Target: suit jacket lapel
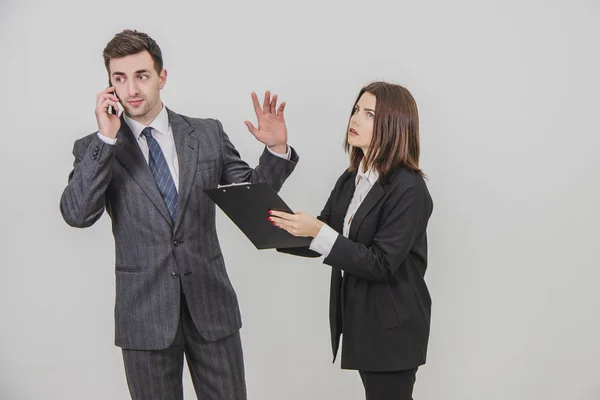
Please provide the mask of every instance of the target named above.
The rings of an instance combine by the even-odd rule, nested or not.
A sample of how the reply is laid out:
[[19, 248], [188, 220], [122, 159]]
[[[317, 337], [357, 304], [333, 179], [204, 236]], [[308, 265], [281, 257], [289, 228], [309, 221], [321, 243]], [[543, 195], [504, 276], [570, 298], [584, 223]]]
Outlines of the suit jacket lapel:
[[176, 228], [181, 222], [194, 180], [197, 168], [198, 150], [197, 151], [198, 141], [192, 133], [195, 129], [189, 124], [179, 115], [168, 109], [169, 120], [174, 137], [174, 141], [178, 159], [179, 169], [178, 202], [178, 208], [177, 215], [174, 227]]
[[116, 157], [123, 166], [143, 190], [167, 221], [172, 224], [171, 218], [169, 214], [161, 194], [147, 162], [143, 155], [135, 137], [122, 117], [121, 118], [121, 127], [117, 135], [118, 140], [116, 146], [117, 146]]

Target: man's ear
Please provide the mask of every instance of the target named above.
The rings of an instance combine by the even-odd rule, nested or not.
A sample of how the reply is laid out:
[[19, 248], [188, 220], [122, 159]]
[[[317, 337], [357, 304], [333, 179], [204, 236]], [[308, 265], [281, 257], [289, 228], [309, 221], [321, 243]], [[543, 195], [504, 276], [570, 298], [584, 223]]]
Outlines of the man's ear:
[[167, 79], [167, 70], [163, 68], [163, 69], [159, 75], [159, 88], [162, 90], [164, 87], [166, 83]]

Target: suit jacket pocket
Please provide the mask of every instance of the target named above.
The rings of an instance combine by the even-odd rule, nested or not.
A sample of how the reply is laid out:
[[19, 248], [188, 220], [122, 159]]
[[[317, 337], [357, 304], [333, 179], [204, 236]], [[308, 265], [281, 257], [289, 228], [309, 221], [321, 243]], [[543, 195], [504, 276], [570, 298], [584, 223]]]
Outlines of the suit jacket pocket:
[[214, 160], [201, 160], [203, 161], [198, 161], [197, 166], [197, 171], [200, 171], [210, 169], [215, 167], [216, 163], [216, 161]]
[[222, 253], [219, 253], [209, 258], [206, 262], [209, 263], [209, 264], [214, 262], [223, 257]]
[[141, 268], [140, 267], [124, 266], [120, 265], [116, 265], [115, 268], [116, 271], [125, 272], [141, 272]]

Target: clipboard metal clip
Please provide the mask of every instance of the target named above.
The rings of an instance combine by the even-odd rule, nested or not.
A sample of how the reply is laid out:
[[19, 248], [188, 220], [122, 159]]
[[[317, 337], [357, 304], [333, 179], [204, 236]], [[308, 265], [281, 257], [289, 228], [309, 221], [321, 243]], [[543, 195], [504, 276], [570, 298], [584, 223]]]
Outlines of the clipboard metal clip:
[[223, 192], [226, 192], [226, 189], [231, 187], [240, 186], [247, 186], [247, 189], [250, 189], [250, 185], [253, 185], [249, 182], [242, 182], [240, 183], [233, 183], [226, 185], [218, 185], [217, 189], [223, 189]]

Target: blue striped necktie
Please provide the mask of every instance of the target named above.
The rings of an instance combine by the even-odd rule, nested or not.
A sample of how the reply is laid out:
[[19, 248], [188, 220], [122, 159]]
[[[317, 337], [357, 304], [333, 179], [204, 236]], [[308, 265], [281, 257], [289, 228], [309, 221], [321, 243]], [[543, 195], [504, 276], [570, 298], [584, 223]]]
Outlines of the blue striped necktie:
[[177, 200], [178, 196], [175, 184], [170, 172], [168, 165], [158, 143], [152, 136], [152, 127], [145, 127], [141, 134], [146, 137], [147, 142], [149, 149], [149, 165], [152, 173], [156, 181], [159, 190], [165, 202], [168, 211], [173, 222], [175, 221], [177, 210]]

